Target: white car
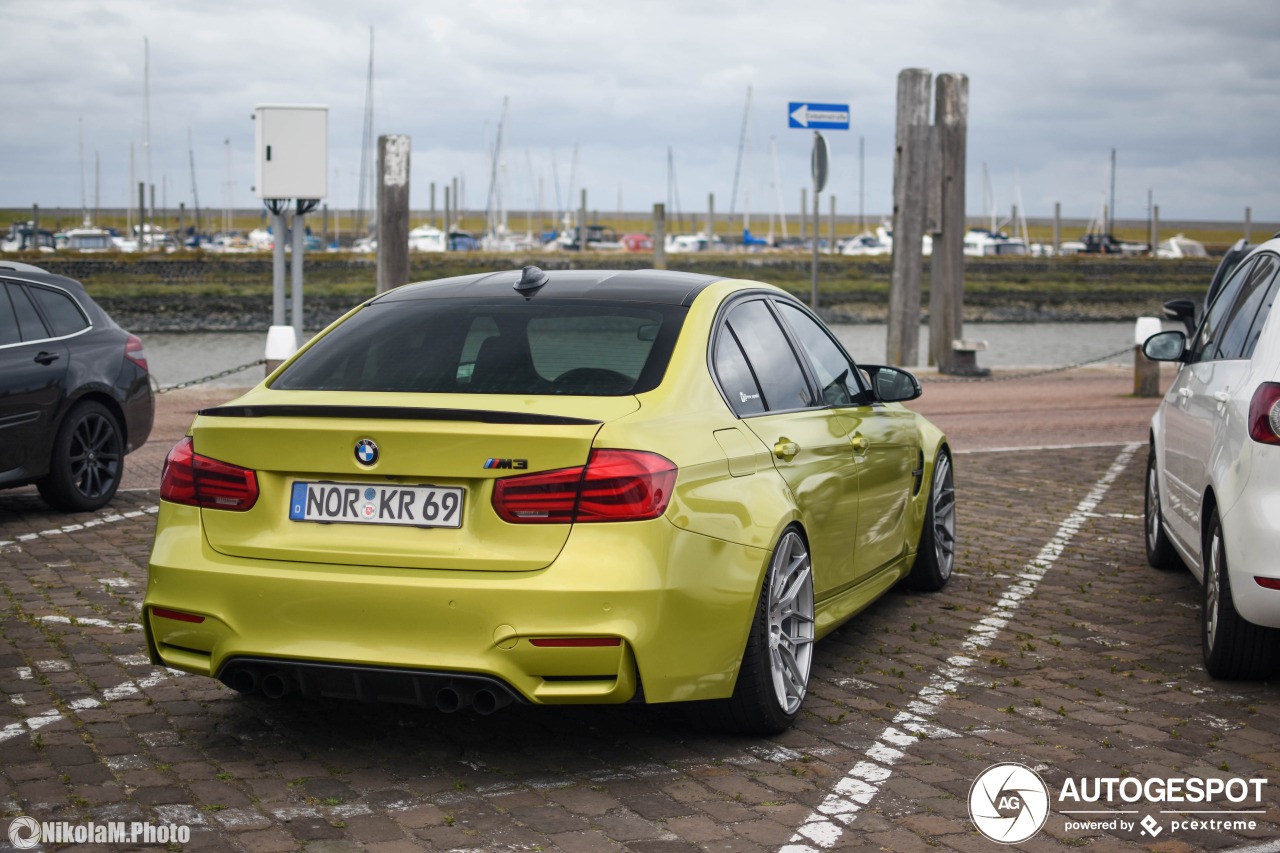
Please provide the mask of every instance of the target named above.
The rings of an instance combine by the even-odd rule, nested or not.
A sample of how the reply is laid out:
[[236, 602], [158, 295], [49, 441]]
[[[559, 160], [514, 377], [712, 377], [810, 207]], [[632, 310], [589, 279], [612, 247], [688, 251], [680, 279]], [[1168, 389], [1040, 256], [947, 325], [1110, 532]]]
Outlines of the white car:
[[1251, 250], [1211, 291], [1205, 313], [1190, 338], [1179, 331], [1162, 332], [1147, 339], [1143, 351], [1153, 360], [1179, 362], [1179, 371], [1152, 420], [1146, 487], [1145, 541], [1148, 561], [1157, 568], [1172, 568], [1185, 564], [1202, 583], [1202, 640], [1206, 672], [1216, 678], [1260, 679], [1274, 672], [1280, 655], [1280, 504], [1280, 312], [1271, 310], [1280, 287], [1280, 239], [1273, 238]]

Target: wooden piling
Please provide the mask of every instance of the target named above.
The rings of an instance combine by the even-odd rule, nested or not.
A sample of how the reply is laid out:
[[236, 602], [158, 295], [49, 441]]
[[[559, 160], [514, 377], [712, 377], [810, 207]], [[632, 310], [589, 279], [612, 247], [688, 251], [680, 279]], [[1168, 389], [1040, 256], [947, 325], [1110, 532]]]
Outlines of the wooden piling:
[[927, 165], [929, 134], [928, 113], [932, 74], [926, 69], [906, 69], [899, 73], [898, 83], [894, 181], [893, 248], [886, 351], [886, 361], [889, 365], [912, 366], [918, 364], [922, 271], [922, 242], [926, 202], [924, 181]]
[[936, 83], [935, 120], [938, 159], [931, 173], [939, 188], [938, 199], [939, 231], [933, 237], [931, 266], [930, 317], [930, 358], [941, 372], [955, 372], [957, 362], [952, 342], [963, 337], [964, 265], [963, 245], [965, 228], [965, 176], [968, 92], [968, 79], [965, 74], [939, 74]]
[[408, 237], [409, 207], [410, 137], [406, 135], [383, 135], [378, 137], [377, 223], [377, 259], [376, 292], [381, 293], [407, 283], [409, 279]]

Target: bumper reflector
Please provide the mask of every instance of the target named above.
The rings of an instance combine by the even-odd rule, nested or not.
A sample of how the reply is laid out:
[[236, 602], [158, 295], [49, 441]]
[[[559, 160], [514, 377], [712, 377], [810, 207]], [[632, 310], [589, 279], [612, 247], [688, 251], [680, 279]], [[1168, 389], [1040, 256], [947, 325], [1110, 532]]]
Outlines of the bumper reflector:
[[1280, 590], [1280, 578], [1259, 577], [1255, 575], [1255, 581], [1258, 585], [1268, 589], [1276, 590]]
[[204, 616], [154, 607], [150, 609], [153, 616], [190, 623], [201, 623], [205, 620]]
[[536, 647], [604, 647], [617, 646], [621, 645], [621, 639], [616, 637], [567, 637], [563, 638], [545, 638], [529, 639], [530, 644]]

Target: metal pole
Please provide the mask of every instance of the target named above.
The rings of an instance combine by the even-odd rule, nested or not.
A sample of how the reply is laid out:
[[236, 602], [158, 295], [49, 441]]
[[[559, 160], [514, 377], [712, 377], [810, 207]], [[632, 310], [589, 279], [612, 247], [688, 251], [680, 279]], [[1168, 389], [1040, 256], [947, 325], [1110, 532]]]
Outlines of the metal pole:
[[1152, 234], [1151, 253], [1154, 257], [1159, 246], [1160, 232], [1160, 220], [1159, 205], [1153, 205], [1152, 210]]
[[145, 226], [146, 218], [146, 203], [145, 182], [138, 182], [138, 205], [139, 213], [138, 236], [137, 244], [139, 251], [144, 250], [146, 243], [147, 230]]
[[1054, 207], [1053, 230], [1053, 250], [1055, 256], [1059, 255], [1061, 251], [1061, 202], [1055, 202]]
[[1114, 234], [1114, 221], [1116, 217], [1115, 196], [1116, 148], [1111, 148], [1110, 196], [1109, 212], [1104, 233]]
[[578, 247], [580, 251], [586, 251], [587, 233], [586, 222], [587, 200], [587, 192], [586, 188], [582, 188], [580, 206], [578, 228]]
[[[32, 204], [32, 225], [29, 245], [24, 248], [35, 250], [39, 250], [39, 204]], [[19, 242], [21, 246], [21, 240]]]
[[273, 319], [272, 326], [282, 326], [286, 324], [285, 301], [285, 236], [286, 232], [283, 202], [276, 202], [280, 207], [279, 212], [273, 212]]
[[708, 216], [706, 233], [709, 240], [714, 241], [716, 220], [715, 217], [715, 198], [714, 193], [708, 193]]
[[429, 222], [434, 226], [436, 223], [436, 184], [434, 181], [430, 183], [430, 203]]
[[653, 205], [653, 267], [660, 270], [667, 268], [665, 248], [665, 204], [658, 203]]
[[859, 233], [865, 232], [864, 197], [864, 137], [860, 136], [859, 141], [859, 217]]
[[450, 238], [451, 228], [450, 222], [451, 212], [451, 190], [447, 183], [443, 190], [443, 212], [444, 224], [442, 229], [445, 235], [445, 239], [446, 251], [452, 250]]
[[[291, 307], [290, 311], [295, 341], [300, 345], [305, 339], [303, 335], [304, 323], [303, 290], [303, 259], [305, 247], [305, 233], [304, 214], [296, 212], [293, 216], [291, 274]], [[300, 200], [297, 205], [303, 205]]]

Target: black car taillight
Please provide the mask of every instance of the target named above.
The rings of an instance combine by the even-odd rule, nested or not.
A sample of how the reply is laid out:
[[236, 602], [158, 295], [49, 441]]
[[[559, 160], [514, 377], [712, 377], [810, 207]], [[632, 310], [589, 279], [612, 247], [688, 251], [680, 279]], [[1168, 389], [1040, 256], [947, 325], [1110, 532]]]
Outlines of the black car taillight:
[[1259, 385], [1251, 400], [1249, 412], [1249, 434], [1254, 441], [1267, 444], [1280, 445], [1280, 383], [1268, 382]]
[[656, 518], [664, 512], [670, 500], [678, 469], [669, 459], [654, 453], [625, 450], [594, 450], [584, 466], [505, 478], [495, 481], [492, 503], [498, 515], [508, 523], [571, 523], [632, 521]]
[[185, 437], [168, 453], [163, 468], [160, 492], [161, 499], [178, 504], [233, 511], [248, 511], [256, 502], [259, 492], [254, 471], [196, 454], [191, 437]]
[[125, 350], [125, 358], [139, 366], [145, 371], [149, 372], [149, 368], [145, 352], [144, 344], [140, 338], [135, 335], [130, 334], [127, 339]]

